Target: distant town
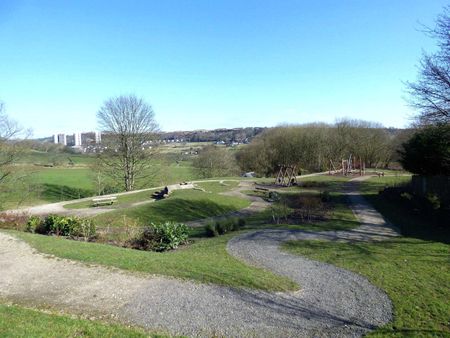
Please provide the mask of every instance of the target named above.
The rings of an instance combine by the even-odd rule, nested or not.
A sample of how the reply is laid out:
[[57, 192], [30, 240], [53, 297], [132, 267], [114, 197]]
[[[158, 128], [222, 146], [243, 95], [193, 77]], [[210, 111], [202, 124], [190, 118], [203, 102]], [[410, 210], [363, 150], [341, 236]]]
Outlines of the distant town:
[[[241, 128], [206, 130], [163, 132], [156, 135], [155, 139], [144, 146], [150, 147], [154, 144], [178, 143], [193, 142], [212, 142], [219, 145], [234, 146], [241, 144], [246, 144], [250, 142], [252, 138], [264, 131], [267, 128], [255, 127], [250, 127], [246, 128]], [[92, 153], [101, 152], [105, 145], [102, 142], [102, 137], [107, 139], [108, 133], [96, 131], [87, 131], [89, 132], [61, 133], [57, 133], [50, 137], [39, 139], [42, 142], [48, 142], [65, 146], [70, 147], [77, 151], [85, 153]]]

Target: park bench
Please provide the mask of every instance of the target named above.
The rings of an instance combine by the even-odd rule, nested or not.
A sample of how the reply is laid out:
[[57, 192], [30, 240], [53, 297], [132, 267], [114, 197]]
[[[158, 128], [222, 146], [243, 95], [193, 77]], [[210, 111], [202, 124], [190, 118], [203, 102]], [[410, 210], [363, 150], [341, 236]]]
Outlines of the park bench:
[[93, 205], [93, 206], [98, 207], [96, 206], [107, 205], [112, 205], [117, 199], [117, 197], [116, 196], [112, 196], [110, 197], [104, 197], [96, 198], [92, 199]]

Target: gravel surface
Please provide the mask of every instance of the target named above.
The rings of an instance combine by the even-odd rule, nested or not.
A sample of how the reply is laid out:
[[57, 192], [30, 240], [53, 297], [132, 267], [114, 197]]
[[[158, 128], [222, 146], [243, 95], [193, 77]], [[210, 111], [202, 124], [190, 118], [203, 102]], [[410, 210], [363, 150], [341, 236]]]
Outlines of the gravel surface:
[[266, 337], [312, 336], [317, 337], [360, 336], [372, 329], [390, 321], [392, 311], [390, 302], [385, 293], [369, 283], [364, 277], [330, 265], [313, 261], [280, 251], [278, 246], [286, 240], [319, 238], [335, 240], [379, 240], [396, 234], [375, 211], [354, 193], [350, 184], [347, 190], [355, 204], [355, 211], [364, 225], [353, 231], [316, 233], [300, 231], [266, 230], [245, 234], [231, 240], [227, 248], [229, 253], [251, 264], [266, 268], [291, 278], [301, 285], [301, 291], [289, 293], [272, 293], [202, 284], [163, 277], [133, 274], [96, 266], [89, 266], [71, 261], [53, 258], [37, 253], [25, 243], [0, 232], [0, 298], [29, 305], [50, 306], [65, 311], [97, 317], [114, 318], [119, 321], [168, 332], [172, 334], [193, 336]]

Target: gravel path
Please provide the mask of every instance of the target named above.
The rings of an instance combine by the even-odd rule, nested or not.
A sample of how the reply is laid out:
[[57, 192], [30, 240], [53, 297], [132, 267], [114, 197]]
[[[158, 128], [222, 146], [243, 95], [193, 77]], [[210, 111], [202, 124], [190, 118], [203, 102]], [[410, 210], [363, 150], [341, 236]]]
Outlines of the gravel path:
[[271, 337], [288, 336], [360, 336], [372, 329], [388, 322], [391, 318], [391, 305], [387, 296], [363, 277], [337, 267], [281, 252], [278, 246], [284, 241], [291, 239], [323, 238], [345, 240], [379, 240], [396, 234], [377, 213], [354, 193], [351, 183], [347, 191], [355, 203], [355, 212], [364, 224], [354, 231], [314, 233], [299, 231], [267, 230], [245, 234], [230, 241], [227, 249], [233, 255], [252, 264], [266, 268], [291, 278], [301, 285], [301, 291], [290, 293], [271, 293], [254, 290], [238, 289], [202, 284], [163, 277], [133, 274], [49, 257], [36, 252], [25, 243], [0, 232], [0, 298], [20, 303], [55, 307], [64, 311], [98, 317], [107, 317], [153, 329], [168, 331], [172, 334], [194, 336]]

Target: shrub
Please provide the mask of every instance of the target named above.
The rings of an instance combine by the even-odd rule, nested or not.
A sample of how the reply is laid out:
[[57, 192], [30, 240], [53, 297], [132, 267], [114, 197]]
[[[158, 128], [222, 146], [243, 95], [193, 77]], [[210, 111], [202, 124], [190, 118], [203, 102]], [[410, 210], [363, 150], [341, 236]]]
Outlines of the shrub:
[[441, 206], [441, 202], [439, 198], [436, 194], [430, 193], [428, 195], [427, 193], [426, 199], [428, 203], [430, 208], [433, 210], [438, 210]]
[[227, 231], [227, 225], [225, 221], [223, 220], [219, 220], [221, 221], [216, 221], [216, 229], [219, 235], [222, 235], [226, 233]]
[[239, 218], [237, 221], [237, 228], [233, 230], [239, 230], [246, 225], [246, 220], [243, 218]]
[[33, 233], [37, 230], [36, 229], [40, 227], [42, 223], [43, 222], [41, 218], [37, 216], [31, 216], [28, 220], [25, 227], [24, 231]]
[[207, 237], [215, 237], [219, 235], [219, 234], [216, 227], [216, 222], [212, 221], [210, 222], [208, 222], [205, 226], [205, 232]]
[[214, 221], [212, 221], [205, 225], [205, 232], [208, 237], [215, 237], [233, 231], [237, 231], [241, 229], [246, 223], [245, 219], [241, 218], [232, 217], [230, 218]]
[[325, 190], [323, 191], [321, 191], [320, 196], [322, 202], [327, 203], [325, 202], [330, 202], [331, 200], [331, 196], [329, 192], [330, 191]]
[[87, 241], [95, 237], [96, 237], [96, 227], [94, 221], [91, 219], [72, 219], [72, 222], [69, 222], [70, 226], [69, 233], [68, 235], [72, 237], [79, 237], [84, 238], [85, 241]]
[[299, 215], [302, 221], [310, 222], [316, 217], [320, 218], [325, 216], [326, 210], [325, 206], [320, 198], [316, 196], [299, 196], [298, 203], [300, 207], [297, 212]]
[[184, 244], [187, 240], [189, 235], [189, 228], [185, 224], [181, 223], [166, 222], [159, 224], [152, 224], [153, 229], [156, 236], [156, 244], [154, 247], [156, 251], [165, 251], [169, 249], [173, 249], [177, 248], [180, 244]]
[[270, 207], [270, 210], [272, 215], [272, 219], [275, 224], [280, 224], [281, 220], [287, 221], [290, 214], [291, 214], [291, 210], [287, 204], [285, 200], [281, 202], [275, 203]]
[[27, 225], [27, 230], [33, 232], [46, 235], [52, 234], [59, 236], [81, 237], [85, 239], [86, 241], [96, 236], [96, 228], [94, 222], [89, 219], [82, 219], [75, 217], [68, 217], [56, 215], [49, 215], [43, 220], [34, 216], [29, 218]]
[[135, 237], [130, 239], [127, 244], [133, 248], [141, 250], [164, 251], [177, 248], [180, 244], [184, 244], [187, 240], [189, 235], [189, 229], [185, 224], [181, 223], [166, 222], [159, 224], [153, 224], [147, 227], [143, 227], [139, 234]]

